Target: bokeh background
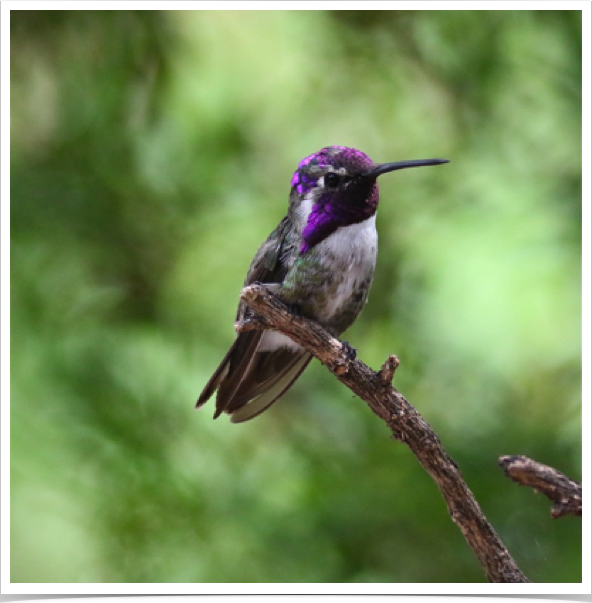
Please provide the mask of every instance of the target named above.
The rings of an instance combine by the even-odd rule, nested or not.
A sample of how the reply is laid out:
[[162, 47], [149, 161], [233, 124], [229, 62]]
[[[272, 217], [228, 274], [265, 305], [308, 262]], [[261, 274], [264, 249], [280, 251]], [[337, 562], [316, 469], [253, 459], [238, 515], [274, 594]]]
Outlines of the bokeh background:
[[232, 426], [226, 416], [212, 422], [213, 403], [196, 413], [194, 401], [234, 338], [233, 323], [239, 290], [253, 253], [286, 212], [291, 175], [300, 159], [328, 144], [355, 146], [379, 162], [445, 156], [450, 165], [387, 175], [381, 179], [378, 268], [368, 306], [346, 337], [363, 361], [376, 368], [393, 352], [402, 359], [395, 383], [437, 431], [491, 521], [525, 573], [535, 582], [581, 581], [581, 521], [572, 517], [551, 521], [548, 500], [505, 479], [496, 462], [501, 454], [525, 454], [581, 478], [581, 11], [186, 11], [11, 11], [11, 581], [20, 582], [484, 582], [484, 574], [446, 510], [438, 490], [412, 455], [362, 403], [315, 361], [281, 402], [253, 422]]

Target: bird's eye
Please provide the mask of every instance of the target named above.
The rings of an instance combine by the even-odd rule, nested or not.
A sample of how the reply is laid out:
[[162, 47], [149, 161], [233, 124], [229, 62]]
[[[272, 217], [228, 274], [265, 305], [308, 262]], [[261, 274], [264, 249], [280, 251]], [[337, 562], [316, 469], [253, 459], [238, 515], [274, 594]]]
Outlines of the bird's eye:
[[340, 182], [340, 178], [338, 174], [331, 172], [330, 172], [325, 175], [324, 182], [325, 186], [329, 188], [334, 188], [338, 186]]

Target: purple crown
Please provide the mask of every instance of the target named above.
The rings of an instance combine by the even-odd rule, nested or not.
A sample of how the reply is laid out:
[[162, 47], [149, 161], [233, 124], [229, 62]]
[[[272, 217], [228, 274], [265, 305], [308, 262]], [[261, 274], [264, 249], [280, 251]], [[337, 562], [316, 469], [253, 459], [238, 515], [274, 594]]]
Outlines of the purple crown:
[[331, 166], [337, 169], [341, 167], [346, 167], [348, 172], [365, 171], [371, 168], [375, 164], [366, 154], [356, 149], [342, 146], [330, 146], [323, 149], [306, 157], [299, 163], [298, 168], [294, 174], [291, 181], [291, 186], [296, 188], [298, 194], [306, 194], [314, 187], [320, 174], [315, 174], [317, 168], [322, 172], [326, 167]]

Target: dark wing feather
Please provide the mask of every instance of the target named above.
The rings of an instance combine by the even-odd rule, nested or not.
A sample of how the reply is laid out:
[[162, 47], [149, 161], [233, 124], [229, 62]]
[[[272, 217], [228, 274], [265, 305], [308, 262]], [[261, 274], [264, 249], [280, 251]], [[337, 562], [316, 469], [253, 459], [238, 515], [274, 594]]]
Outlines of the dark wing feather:
[[[283, 348], [273, 351], [258, 351], [264, 331], [251, 331], [240, 333], [218, 368], [208, 382], [197, 402], [197, 407], [202, 406], [218, 389], [214, 419], [224, 412], [231, 414], [233, 422], [241, 422], [257, 416], [277, 400], [295, 381], [310, 361], [311, 357], [308, 353], [292, 348]], [[260, 248], [252, 263], [244, 285], [259, 281], [265, 284], [280, 283], [284, 278], [295, 253], [293, 242], [289, 239], [290, 225], [287, 216]], [[243, 317], [249, 311], [247, 306], [241, 301], [237, 313], [237, 319]]]
[[[245, 374], [246, 369], [258, 346], [262, 335], [262, 331], [252, 331], [239, 334], [237, 338], [216, 370], [204, 388], [196, 404], [197, 408], [203, 406], [216, 390], [223, 387], [227, 393], [223, 400], [231, 399], [233, 391], [240, 385], [240, 377]], [[217, 418], [224, 409], [225, 404], [220, 405], [220, 394], [218, 394], [217, 401], [217, 407], [214, 418]]]

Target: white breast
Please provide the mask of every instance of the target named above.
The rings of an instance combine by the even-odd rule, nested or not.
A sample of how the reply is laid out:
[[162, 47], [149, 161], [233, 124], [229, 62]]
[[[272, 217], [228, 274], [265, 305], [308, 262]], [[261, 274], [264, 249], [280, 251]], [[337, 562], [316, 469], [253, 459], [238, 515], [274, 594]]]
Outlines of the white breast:
[[[318, 245], [320, 254], [333, 259], [333, 271], [342, 273], [344, 278], [339, 284], [335, 293], [331, 297], [323, 311], [323, 315], [330, 317], [349, 299], [364, 281], [373, 273], [377, 255], [377, 233], [375, 225], [376, 214], [362, 222], [338, 229]], [[318, 316], [321, 321], [323, 316]]]
[[377, 245], [376, 214], [362, 222], [348, 226], [339, 228], [319, 244], [323, 252], [328, 252], [337, 258], [343, 258], [347, 264], [362, 264], [370, 262], [374, 265], [376, 258]]

